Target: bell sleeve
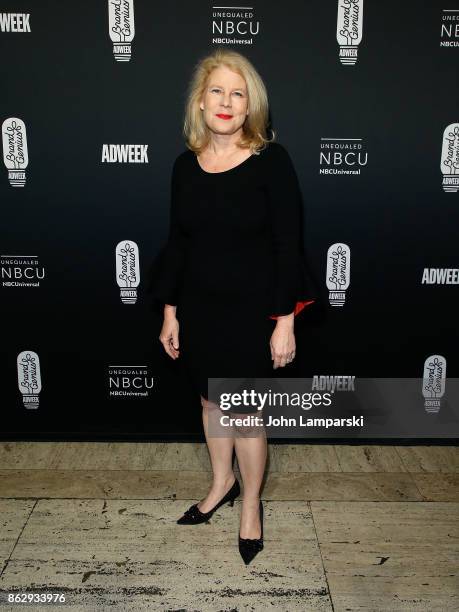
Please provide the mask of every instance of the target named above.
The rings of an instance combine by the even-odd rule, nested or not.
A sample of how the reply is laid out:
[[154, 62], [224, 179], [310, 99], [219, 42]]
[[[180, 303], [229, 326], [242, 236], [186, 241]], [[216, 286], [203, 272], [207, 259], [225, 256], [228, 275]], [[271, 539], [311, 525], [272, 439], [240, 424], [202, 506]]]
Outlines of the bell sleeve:
[[267, 181], [267, 197], [272, 239], [274, 268], [272, 273], [270, 320], [293, 313], [295, 317], [307, 306], [315, 302], [310, 290], [306, 270], [306, 264], [302, 244], [302, 197], [298, 179], [293, 164], [287, 151], [282, 145], [276, 143], [273, 153], [270, 158]]
[[151, 287], [151, 292], [156, 306], [167, 304], [176, 306], [182, 281], [184, 269], [186, 250], [186, 236], [180, 226], [178, 218], [178, 206], [179, 202], [178, 195], [179, 176], [177, 159], [174, 164], [171, 177], [170, 190], [169, 229], [167, 243], [163, 246], [153, 264], [153, 269]]

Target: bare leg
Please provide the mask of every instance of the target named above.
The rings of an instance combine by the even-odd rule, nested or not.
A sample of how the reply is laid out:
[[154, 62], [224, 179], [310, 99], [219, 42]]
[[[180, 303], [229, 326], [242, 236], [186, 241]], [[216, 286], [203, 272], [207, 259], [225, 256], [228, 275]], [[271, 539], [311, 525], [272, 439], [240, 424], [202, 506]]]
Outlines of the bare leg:
[[[203, 408], [202, 416], [205, 435], [210, 456], [213, 473], [213, 484], [207, 496], [197, 505], [201, 512], [209, 512], [220, 500], [227, 492], [235, 481], [235, 477], [232, 465], [234, 442], [232, 435], [232, 428], [228, 428], [230, 437], [217, 437], [209, 436], [209, 419], [214, 423], [222, 413], [219, 407], [201, 396], [201, 401]], [[216, 431], [213, 427], [211, 431]]]
[[[260, 490], [264, 474], [267, 456], [267, 444], [265, 427], [262, 425], [254, 428], [235, 426], [235, 447], [238, 463], [244, 486], [244, 491], [240, 527], [240, 534], [241, 538], [257, 539], [261, 537], [261, 525], [259, 513]], [[238, 414], [237, 417], [243, 417], [248, 415]], [[258, 411], [257, 416], [262, 416], [262, 412]]]

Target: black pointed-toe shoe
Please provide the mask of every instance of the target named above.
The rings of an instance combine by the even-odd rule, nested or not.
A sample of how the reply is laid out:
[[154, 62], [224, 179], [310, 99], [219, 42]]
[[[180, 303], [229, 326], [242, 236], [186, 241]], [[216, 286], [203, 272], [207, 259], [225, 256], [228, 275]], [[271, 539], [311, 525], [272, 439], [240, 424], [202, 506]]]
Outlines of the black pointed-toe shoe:
[[241, 538], [239, 533], [239, 551], [246, 565], [248, 565], [258, 553], [264, 548], [263, 541], [263, 505], [260, 499], [260, 507], [259, 505], [261, 528], [261, 537], [258, 539], [247, 539]]
[[236, 477], [235, 481], [230, 489], [226, 494], [211, 510], [206, 513], [200, 511], [197, 504], [192, 505], [184, 514], [181, 518], [177, 520], [177, 524], [183, 524], [192, 525], [207, 522], [219, 507], [228, 502], [230, 506], [234, 506], [234, 501], [240, 494], [240, 487], [238, 479]]

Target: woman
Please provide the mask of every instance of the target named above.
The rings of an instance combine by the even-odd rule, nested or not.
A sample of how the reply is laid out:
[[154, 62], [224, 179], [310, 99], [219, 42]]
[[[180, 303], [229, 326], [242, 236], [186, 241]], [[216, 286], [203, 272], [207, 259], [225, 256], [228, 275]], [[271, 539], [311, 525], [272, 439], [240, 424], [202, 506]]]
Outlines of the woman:
[[[186, 107], [184, 133], [188, 149], [176, 158], [172, 171], [169, 239], [163, 257], [154, 293], [164, 307], [164, 318], [160, 339], [167, 354], [174, 360], [180, 357], [201, 396], [203, 424], [213, 471], [213, 484], [206, 498], [188, 509], [178, 524], [204, 523], [225, 502], [233, 504], [241, 489], [232, 469], [232, 456], [235, 449], [244, 486], [244, 494], [239, 534], [239, 550], [247, 565], [263, 547], [262, 508], [260, 493], [267, 455], [266, 435], [214, 437], [209, 434], [210, 419], [221, 413], [219, 407], [208, 399], [208, 377], [225, 378], [269, 377], [273, 370], [291, 363], [295, 356], [294, 318], [309, 302], [301, 251], [301, 194], [295, 171], [287, 151], [281, 145], [267, 139], [268, 101], [264, 83], [252, 64], [238, 52], [219, 48], [196, 65], [190, 85]], [[240, 412], [235, 406], [230, 412]]]

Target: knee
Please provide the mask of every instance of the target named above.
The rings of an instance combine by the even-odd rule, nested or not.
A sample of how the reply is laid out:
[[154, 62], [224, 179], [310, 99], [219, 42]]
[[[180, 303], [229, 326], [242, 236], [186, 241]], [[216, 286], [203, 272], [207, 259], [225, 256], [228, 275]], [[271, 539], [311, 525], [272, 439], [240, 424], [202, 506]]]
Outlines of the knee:
[[203, 410], [209, 411], [218, 410], [220, 409], [218, 405], [206, 399], [202, 396], [201, 397], [201, 403]]
[[233, 415], [232, 416], [246, 420], [244, 425], [238, 425], [234, 423], [234, 428], [240, 437], [257, 437], [263, 434], [264, 427], [262, 418], [261, 413], [257, 412], [257, 413], [242, 414], [238, 413]]

